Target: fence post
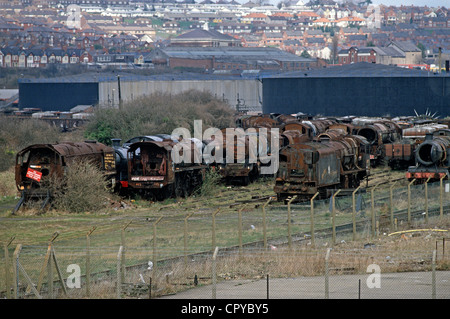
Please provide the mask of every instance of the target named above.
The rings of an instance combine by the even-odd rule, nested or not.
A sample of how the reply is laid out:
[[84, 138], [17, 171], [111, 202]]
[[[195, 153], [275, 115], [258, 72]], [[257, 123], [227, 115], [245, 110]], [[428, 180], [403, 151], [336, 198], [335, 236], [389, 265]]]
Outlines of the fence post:
[[116, 289], [117, 295], [117, 299], [121, 299], [121, 288], [122, 284], [121, 275], [121, 267], [122, 269], [121, 263], [123, 250], [123, 246], [120, 246], [117, 257], [117, 285]]
[[[36, 290], [40, 292], [44, 277], [46, 268], [48, 272], [48, 262], [52, 263], [51, 262], [52, 256], [52, 245], [54, 240], [59, 236], [59, 232], [55, 232], [52, 236], [49, 241], [47, 252], [44, 260], [44, 264], [42, 266], [39, 277]], [[31, 285], [28, 285], [26, 292], [29, 293], [32, 289]]]
[[12, 242], [15, 238], [16, 237], [11, 237], [9, 241], [9, 242], [6, 243], [4, 247], [5, 261], [5, 282], [6, 298], [9, 299], [11, 298], [11, 288], [9, 272], [10, 267], [9, 262], [9, 253], [8, 248]]
[[53, 250], [50, 251], [50, 255], [49, 262], [47, 263], [47, 267], [48, 275], [47, 273], [48, 281], [48, 295], [49, 299], [53, 299], [53, 273], [52, 264]]
[[14, 299], [18, 299], [19, 276], [19, 256], [22, 248], [22, 244], [18, 244], [13, 255], [13, 265], [14, 285]]
[[375, 237], [375, 230], [376, 226], [375, 219], [375, 215], [374, 198], [374, 190], [380, 185], [378, 184], [371, 189], [371, 236], [372, 238]]
[[157, 265], [157, 261], [156, 244], [156, 225], [160, 222], [163, 217], [164, 216], [160, 216], [154, 224], [153, 222], [153, 270], [154, 268], [153, 273], [156, 274]]
[[430, 181], [431, 177], [429, 177], [425, 182], [425, 220], [427, 225], [429, 221], [428, 219], [429, 215], [428, 198], [428, 182]]
[[89, 297], [90, 297], [90, 251], [90, 236], [96, 228], [96, 226], [94, 226], [91, 230], [87, 232], [86, 239], [86, 296]]
[[219, 207], [212, 215], [212, 249], [214, 250], [216, 246], [216, 237], [215, 228], [216, 230], [215, 216], [219, 213], [220, 209]]
[[215, 247], [215, 248], [212, 259], [212, 299], [216, 299], [217, 280], [216, 265], [216, 260], [218, 252], [219, 247]]
[[239, 257], [242, 258], [243, 252], [242, 234], [243, 231], [242, 226], [242, 210], [244, 209], [245, 205], [243, 207], [238, 210], [238, 228], [239, 246]]
[[187, 245], [188, 227], [188, 219], [193, 215], [193, 211], [192, 213], [189, 213], [184, 219], [184, 262], [186, 268], [187, 266]]
[[266, 217], [266, 212], [265, 207], [268, 205], [272, 198], [270, 197], [262, 207], [263, 213], [263, 230], [264, 246], [264, 250], [267, 250], [267, 234]]
[[331, 248], [328, 248], [327, 251], [325, 261], [325, 299], [329, 299], [329, 260]]
[[440, 220], [442, 220], [443, 216], [443, 179], [447, 176], [445, 175], [440, 178]]
[[436, 299], [436, 250], [433, 251], [432, 260], [432, 299]]
[[122, 282], [125, 282], [126, 270], [126, 266], [125, 268], [126, 263], [125, 256], [126, 249], [125, 240], [125, 231], [127, 228], [132, 222], [133, 221], [129, 221], [123, 228], [121, 231], [121, 240], [123, 248], [122, 257], [122, 262], [121, 260], [122, 266], [122, 272], [121, 270], [122, 278]]
[[319, 194], [319, 192], [316, 192], [310, 201], [311, 215], [310, 227], [311, 237], [311, 246], [314, 247], [315, 243], [315, 238], [314, 231], [315, 233], [314, 224], [314, 200]]
[[67, 289], [66, 289], [64, 280], [60, 269], [59, 264], [57, 260], [55, 252], [53, 248], [53, 246], [51, 250], [51, 255], [56, 268], [58, 277], [60, 281], [61, 285], [63, 289], [64, 294], [67, 296]]
[[335, 219], [336, 215], [335, 204], [335, 197], [339, 194], [341, 190], [339, 189], [337, 192], [332, 195], [332, 244], [335, 245], [336, 239], [336, 226]]
[[391, 229], [394, 229], [394, 222], [393, 205], [393, 187], [399, 182], [397, 181], [390, 186], [390, 198], [389, 205], [390, 217], [390, 221]]
[[408, 224], [412, 223], [411, 222], [411, 186], [416, 180], [417, 179], [413, 179], [408, 185], [408, 212], [407, 210], [408, 216], [407, 214]]
[[359, 185], [352, 193], [352, 215], [353, 233], [353, 241], [356, 241], [356, 204], [355, 195], [359, 190], [362, 186], [363, 185]]
[[292, 247], [292, 242], [291, 225], [291, 204], [293, 200], [297, 198], [297, 195], [294, 195], [288, 202], [288, 246], [291, 251]]

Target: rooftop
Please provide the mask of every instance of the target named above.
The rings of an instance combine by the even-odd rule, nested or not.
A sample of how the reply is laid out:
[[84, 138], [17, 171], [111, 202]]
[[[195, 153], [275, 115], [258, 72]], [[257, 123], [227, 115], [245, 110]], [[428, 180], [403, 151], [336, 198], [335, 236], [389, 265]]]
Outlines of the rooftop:
[[120, 81], [183, 81], [206, 80], [232, 80], [255, 79], [266, 76], [275, 74], [275, 71], [263, 71], [255, 70], [253, 71], [245, 71], [235, 74], [229, 72], [225, 72], [214, 74], [184, 72], [178, 73], [169, 73], [154, 75], [138, 75], [127, 72], [101, 72], [103, 73], [91, 72], [82, 74], [50, 78], [40, 78], [36, 79], [32, 78], [23, 78], [18, 80], [19, 83], [89, 83], [112, 82], [118, 81], [118, 76], [120, 76]]
[[436, 75], [431, 72], [413, 69], [409, 69], [398, 67], [364, 62], [355, 63], [341, 66], [336, 66], [313, 70], [289, 72], [287, 73], [274, 75], [272, 78], [324, 78], [328, 77], [332, 78], [337, 77], [432, 77], [441, 76], [450, 77], [450, 75], [446, 74]]

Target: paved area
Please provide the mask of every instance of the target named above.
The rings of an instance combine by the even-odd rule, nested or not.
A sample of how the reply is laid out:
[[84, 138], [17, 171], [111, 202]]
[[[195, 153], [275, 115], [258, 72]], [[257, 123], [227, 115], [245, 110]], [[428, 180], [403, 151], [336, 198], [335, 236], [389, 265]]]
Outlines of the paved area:
[[[378, 281], [371, 273], [360, 275], [350, 275], [330, 276], [328, 283], [330, 299], [418, 299], [431, 299], [433, 291], [432, 286], [432, 272], [407, 272], [403, 273], [381, 273]], [[269, 299], [325, 299], [325, 276], [316, 277], [282, 278], [270, 278], [267, 286], [267, 280], [244, 280], [222, 281], [216, 285], [216, 299], [265, 299], [269, 297]], [[170, 296], [162, 297], [166, 299], [211, 299], [213, 293], [212, 284], [192, 289]], [[436, 271], [436, 299], [450, 299], [450, 271]], [[367, 283], [369, 279], [369, 285], [376, 286], [379, 282], [379, 287], [369, 288]]]

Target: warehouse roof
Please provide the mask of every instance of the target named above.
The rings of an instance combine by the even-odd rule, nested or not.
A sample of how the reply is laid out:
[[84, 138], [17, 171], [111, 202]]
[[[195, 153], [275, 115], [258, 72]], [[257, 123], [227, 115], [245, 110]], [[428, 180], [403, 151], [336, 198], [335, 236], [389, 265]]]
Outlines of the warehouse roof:
[[401, 67], [364, 62], [360, 62], [346, 65], [330, 67], [305, 71], [297, 71], [274, 75], [270, 77], [275, 78], [324, 78], [328, 77], [332, 78], [337, 77], [421, 77], [450, 76], [444, 74], [436, 75], [432, 72], [414, 69], [401, 68]]
[[126, 72], [103, 72], [99, 73], [95, 72], [51, 78], [40, 78], [36, 79], [30, 78], [23, 78], [18, 80], [19, 83], [89, 83], [110, 82], [114, 82], [118, 80], [118, 75], [120, 75], [120, 81], [167, 81], [212, 80], [233, 80], [254, 79], [269, 75], [275, 74], [276, 72], [259, 70], [255, 70], [254, 72], [244, 71], [237, 73], [230, 72], [202, 73], [181, 72], [179, 73], [168, 73], [153, 75], [138, 75]]
[[216, 57], [214, 58], [228, 58], [244, 60], [247, 59], [259, 59], [266, 60], [271, 59], [281, 61], [288, 61], [311, 62], [316, 60], [301, 57], [276, 48], [248, 47], [167, 47], [163, 49], [157, 49], [154, 51], [162, 51], [166, 56], [176, 58], [201, 59]]

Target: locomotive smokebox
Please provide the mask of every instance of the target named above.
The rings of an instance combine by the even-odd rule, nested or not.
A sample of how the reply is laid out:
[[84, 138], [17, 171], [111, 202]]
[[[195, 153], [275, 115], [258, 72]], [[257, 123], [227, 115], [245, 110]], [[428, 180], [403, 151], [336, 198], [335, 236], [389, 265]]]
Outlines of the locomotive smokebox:
[[431, 140], [428, 140], [423, 143], [419, 145], [416, 151], [416, 157], [418, 162], [425, 166], [430, 166], [438, 163], [442, 159], [444, 155], [444, 151], [441, 145], [435, 141]]
[[379, 144], [380, 143], [384, 143], [388, 141], [391, 135], [388, 127], [381, 123], [372, 123], [374, 124], [366, 125], [364, 126], [359, 129], [357, 134], [366, 138], [370, 144], [375, 145]]
[[111, 139], [113, 148], [118, 148], [120, 147], [121, 139], [119, 138], [113, 138]]
[[360, 129], [359, 128], [358, 135], [362, 136], [366, 138], [370, 144], [375, 144], [373, 143], [377, 142], [378, 136], [376, 130], [372, 127], [364, 127]]

